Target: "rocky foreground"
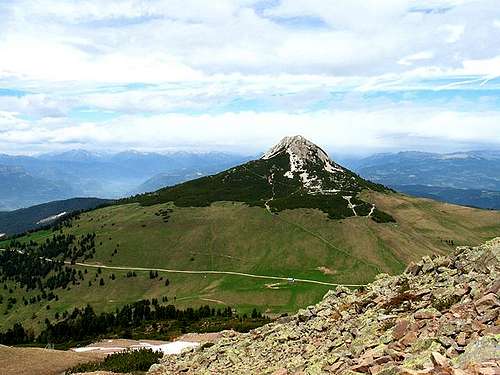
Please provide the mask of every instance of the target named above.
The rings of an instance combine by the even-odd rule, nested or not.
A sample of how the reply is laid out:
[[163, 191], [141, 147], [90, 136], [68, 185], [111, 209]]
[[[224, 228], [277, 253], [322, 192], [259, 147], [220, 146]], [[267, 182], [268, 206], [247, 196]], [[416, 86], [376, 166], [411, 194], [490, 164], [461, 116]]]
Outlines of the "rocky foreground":
[[409, 265], [404, 274], [397, 276], [381, 275], [363, 290], [353, 291], [341, 287], [327, 293], [319, 304], [300, 311], [294, 317], [288, 317], [245, 334], [227, 333], [214, 344], [207, 344], [178, 356], [165, 356], [162, 364], [153, 366], [150, 375], [177, 374], [368, 374], [500, 374], [500, 324], [499, 311], [500, 271], [500, 237], [479, 247], [459, 247], [453, 255], [448, 257], [425, 257], [418, 263]]

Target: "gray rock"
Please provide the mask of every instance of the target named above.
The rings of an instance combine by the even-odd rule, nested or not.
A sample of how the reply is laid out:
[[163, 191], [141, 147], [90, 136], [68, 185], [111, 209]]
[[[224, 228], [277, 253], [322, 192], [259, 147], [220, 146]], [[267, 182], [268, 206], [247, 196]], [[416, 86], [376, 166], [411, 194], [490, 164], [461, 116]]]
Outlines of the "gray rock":
[[496, 360], [500, 359], [500, 339], [497, 334], [497, 336], [488, 336], [482, 337], [478, 339], [466, 346], [464, 353], [462, 354], [454, 360], [454, 363], [460, 366], [465, 366], [471, 363], [480, 363], [489, 360]]

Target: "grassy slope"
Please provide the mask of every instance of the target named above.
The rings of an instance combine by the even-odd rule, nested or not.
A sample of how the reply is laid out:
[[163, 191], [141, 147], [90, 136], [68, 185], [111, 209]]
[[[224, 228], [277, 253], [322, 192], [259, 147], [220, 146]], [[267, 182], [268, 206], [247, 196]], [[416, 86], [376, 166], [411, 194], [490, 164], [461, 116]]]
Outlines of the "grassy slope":
[[[274, 217], [261, 207], [248, 207], [240, 203], [216, 203], [208, 207], [193, 208], [176, 206], [168, 223], [164, 223], [161, 216], [154, 215], [162, 208], [173, 207], [166, 204], [144, 207], [133, 204], [108, 207], [83, 214], [71, 229], [65, 230], [78, 234], [96, 231], [97, 254], [93, 262], [107, 265], [202, 270], [236, 271], [275, 276], [291, 276], [333, 282], [354, 284], [370, 282], [378, 272], [398, 273], [404, 268], [404, 264], [425, 254], [447, 252], [453, 247], [440, 240], [454, 240], [455, 245], [479, 243], [500, 234], [500, 212], [477, 210], [397, 195], [368, 192], [363, 198], [397, 218], [397, 223], [378, 224], [367, 218], [355, 217], [339, 221], [330, 220], [319, 210], [302, 209], [284, 211]], [[25, 307], [19, 302], [11, 313], [0, 320], [0, 329], [11, 326], [16, 319], [37, 327], [47, 316], [52, 319], [55, 312], [91, 302], [98, 310], [113, 310], [117, 305], [143, 298], [167, 296], [180, 307], [204, 304], [215, 304], [215, 300], [237, 307], [241, 311], [247, 311], [257, 305], [261, 310], [275, 313], [295, 310], [318, 301], [329, 287], [302, 284], [280, 285], [277, 290], [268, 287], [273, 281], [249, 279], [236, 276], [159, 274], [172, 282], [167, 288], [161, 280], [150, 280], [147, 272], [137, 272], [138, 278], [125, 278], [126, 271], [102, 271], [106, 284], [103, 288], [94, 283], [95, 270], [90, 270], [84, 282], [68, 291], [58, 292], [61, 301], [51, 303], [51, 310], [46, 310], [46, 302]], [[37, 232], [26, 238], [41, 241], [52, 232]], [[115, 281], [108, 279], [112, 272], [117, 276]], [[118, 255], [110, 255], [118, 245]], [[328, 268], [327, 273], [320, 271], [318, 267]], [[23, 292], [17, 289], [13, 292], [20, 296]], [[7, 297], [6, 291], [0, 289], [0, 293]], [[31, 320], [33, 312], [38, 316]], [[94, 285], [88, 287], [89, 279]]]

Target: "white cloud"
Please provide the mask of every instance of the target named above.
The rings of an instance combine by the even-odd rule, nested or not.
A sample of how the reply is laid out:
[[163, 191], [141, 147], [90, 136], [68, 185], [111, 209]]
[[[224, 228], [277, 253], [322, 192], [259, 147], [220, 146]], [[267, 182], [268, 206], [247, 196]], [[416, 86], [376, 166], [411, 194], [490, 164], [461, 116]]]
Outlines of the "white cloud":
[[64, 124], [59, 120], [48, 121], [31, 128], [14, 128], [1, 134], [0, 147], [7, 149], [13, 143], [32, 151], [48, 148], [72, 147], [83, 145], [90, 148], [123, 148], [166, 150], [170, 148], [198, 150], [226, 150], [257, 153], [264, 150], [283, 136], [293, 134], [302, 134], [332, 150], [342, 153], [359, 153], [406, 148], [422, 148], [422, 139], [431, 143], [426, 146], [443, 149], [443, 144], [449, 143], [452, 148], [482, 144], [500, 146], [500, 112], [471, 113], [452, 111], [437, 111], [431, 108], [410, 107], [363, 111], [357, 110], [325, 111], [292, 114], [284, 112], [260, 113], [248, 112], [193, 116], [176, 114], [158, 115], [146, 117], [136, 116], [126, 116], [101, 124], [86, 123], [76, 124]]
[[[432, 63], [444, 69], [456, 67], [464, 60], [489, 58], [500, 53], [500, 47], [492, 31], [500, 13], [495, 0], [471, 1], [357, 0], [319, 1], [282, 0], [278, 5], [265, 8], [261, 15], [251, 7], [259, 1], [243, 0], [219, 0], [216, 6], [205, 0], [153, 0], [149, 1], [131, 0], [112, 1], [84, 0], [57, 1], [53, 0], [17, 0], [9, 3], [1, 21], [5, 24], [0, 41], [0, 74], [46, 80], [89, 80], [109, 82], [144, 81], [175, 81], [199, 79], [202, 74], [226, 73], [259, 74], [289, 73], [294, 74], [375, 75], [405, 69], [397, 62], [405, 57], [417, 54], [423, 50], [439, 51]], [[309, 17], [321, 19], [327, 26], [323, 28], [295, 28], [279, 21], [288, 17]], [[413, 12], [417, 8], [422, 10], [445, 9], [442, 13]], [[489, 44], [489, 49], [477, 45], [479, 41]], [[420, 59], [419, 66], [425, 66], [426, 62]]]
[[139, 81], [146, 82], [169, 81], [185, 81], [200, 78], [202, 74], [183, 64], [167, 54], [154, 52], [147, 55], [124, 55], [118, 51], [103, 55], [94, 56], [69, 45], [52, 42], [46, 42], [33, 37], [27, 38], [19, 38], [13, 37], [0, 44], [0, 75], [13, 75], [19, 78], [28, 77], [32, 79], [51, 81], [73, 81], [71, 80], [98, 82], [130, 82]]
[[388, 23], [396, 21], [399, 17], [403, 16], [408, 8], [409, 1], [405, 0], [340, 0], [334, 1], [311, 0], [307, 1], [295, 0], [283, 0], [275, 7], [270, 9], [265, 12], [266, 16], [281, 17], [304, 17], [302, 16], [316, 17], [321, 19], [336, 29], [345, 29], [363, 31], [367, 31], [387, 27]]
[[[448, 100], [434, 106], [425, 117], [417, 98], [412, 108], [393, 109], [394, 102], [386, 98], [365, 99], [355, 96], [372, 93], [412, 91], [478, 87], [499, 88], [494, 79], [500, 75], [500, 42], [498, 36], [500, 13], [497, 0], [364, 0], [309, 1], [287, 0], [266, 3], [258, 0], [84, 0], [13, 0], [0, 4], [0, 87], [28, 90], [26, 95], [0, 95], [0, 146], [6, 149], [23, 149], [94, 143], [100, 147], [161, 147], [212, 145], [254, 144], [260, 146], [283, 135], [297, 132], [327, 139], [332, 134], [331, 142], [347, 149], [359, 141], [363, 148], [393, 147], [396, 140], [390, 134], [402, 134], [407, 141], [432, 137], [455, 143], [498, 140], [490, 131], [498, 126], [498, 114], [478, 110], [478, 101], [467, 107], [468, 113], [458, 113]], [[118, 119], [111, 122], [83, 120], [72, 115], [74, 110], [114, 111]], [[206, 112], [206, 117], [184, 115], [180, 113]], [[135, 83], [151, 83], [146, 87], [129, 87]], [[349, 97], [331, 101], [337, 93]], [[434, 125], [429, 130], [419, 122]], [[239, 110], [237, 101], [244, 102]]]
[[434, 57], [434, 53], [430, 51], [423, 51], [418, 53], [407, 56], [397, 62], [400, 64], [403, 65], [413, 65], [416, 61], [433, 59], [432, 58]]
[[444, 32], [448, 34], [444, 40], [448, 43], [455, 43], [459, 41], [463, 35], [465, 30], [465, 26], [463, 25], [443, 25], [441, 28]]
[[496, 76], [500, 76], [500, 55], [488, 59], [465, 60], [463, 63], [463, 73], [474, 75]]

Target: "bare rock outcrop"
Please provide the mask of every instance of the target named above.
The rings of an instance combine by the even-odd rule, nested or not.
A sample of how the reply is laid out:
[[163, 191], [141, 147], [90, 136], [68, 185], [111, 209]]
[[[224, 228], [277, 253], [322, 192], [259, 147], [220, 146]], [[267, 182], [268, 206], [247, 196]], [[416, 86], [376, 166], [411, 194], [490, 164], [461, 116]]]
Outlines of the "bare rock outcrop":
[[282, 319], [245, 334], [228, 332], [213, 345], [200, 347], [177, 356], [165, 356], [161, 364], [152, 367], [149, 375], [180, 374], [267, 374], [281, 375], [294, 374], [376, 374], [380, 375], [403, 374], [411, 375], [420, 374], [500, 374], [500, 299], [500, 237], [478, 247], [458, 247], [454, 254], [447, 257], [424, 257], [420, 262], [410, 264], [401, 276], [379, 275], [375, 281], [362, 290], [353, 291], [340, 287], [327, 293], [321, 303], [299, 311], [296, 315]]

